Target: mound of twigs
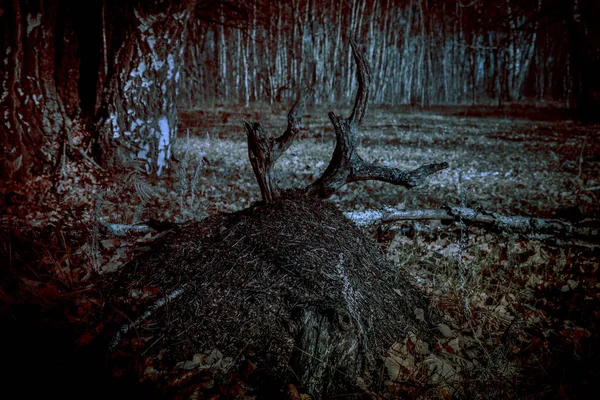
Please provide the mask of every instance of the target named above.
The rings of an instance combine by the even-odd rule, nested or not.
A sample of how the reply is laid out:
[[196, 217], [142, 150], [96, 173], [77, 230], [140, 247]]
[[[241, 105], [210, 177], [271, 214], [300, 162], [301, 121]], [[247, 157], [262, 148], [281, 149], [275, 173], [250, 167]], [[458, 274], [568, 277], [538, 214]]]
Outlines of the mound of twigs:
[[[112, 335], [111, 350], [134, 349], [146, 357], [160, 356], [162, 363], [175, 366], [198, 355], [219, 351], [227, 360], [228, 369], [250, 359], [269, 369], [282, 382], [295, 382], [300, 390], [315, 395], [342, 393], [359, 388], [368, 392], [378, 385], [385, 351], [409, 332], [421, 332], [424, 341], [439, 317], [406, 275], [384, 260], [374, 242], [363, 234], [332, 204], [295, 192], [288, 192], [272, 203], [235, 213], [213, 216], [201, 222], [192, 222], [168, 233], [156, 242], [152, 250], [132, 262], [121, 271], [112, 289], [110, 309], [118, 311], [120, 328]], [[426, 318], [414, 319], [416, 309], [424, 309]]]

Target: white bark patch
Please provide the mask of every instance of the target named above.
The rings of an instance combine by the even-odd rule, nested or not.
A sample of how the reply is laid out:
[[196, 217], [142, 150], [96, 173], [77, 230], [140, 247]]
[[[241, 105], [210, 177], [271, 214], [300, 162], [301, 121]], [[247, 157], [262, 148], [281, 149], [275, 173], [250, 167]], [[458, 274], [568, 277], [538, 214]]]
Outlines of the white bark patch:
[[39, 13], [34, 17], [30, 14], [27, 15], [27, 26], [26, 33], [27, 31], [27, 36], [37, 27], [41, 25], [42, 14], [40, 13]]
[[140, 149], [137, 154], [137, 158], [144, 159], [142, 160], [147, 160], [147, 157], [150, 147], [148, 143], [147, 143], [141, 146], [140, 145]]
[[164, 65], [164, 61], [158, 60], [159, 59], [154, 59], [153, 62], [153, 67], [155, 71], [159, 71], [163, 66]]
[[154, 53], [155, 43], [156, 45], [156, 39], [152, 36], [148, 36], [146, 40], [148, 42], [149, 46]]
[[187, 16], [187, 12], [185, 11], [181, 11], [181, 12], [173, 14], [173, 16], [176, 20], [180, 21], [185, 20]]
[[163, 100], [162, 107], [164, 111], [167, 111], [168, 103], [167, 88], [166, 83], [163, 83], [161, 87], [162, 92], [163, 96]]
[[[0, 99], [0, 103], [4, 102], [7, 98], [9, 94], [8, 91], [8, 74], [3, 75], [4, 79], [2, 81], [2, 95]], [[8, 63], [8, 56], [10, 55], [11, 51], [10, 47], [6, 50], [7, 56], [6, 58], [4, 58], [3, 62], [5, 66], [8, 66], [9, 62]]]
[[381, 220], [384, 214], [382, 211], [374, 210], [368, 210], [366, 211], [360, 211], [346, 212], [345, 216], [350, 219], [358, 226], [367, 226], [373, 224], [373, 223]]
[[109, 121], [111, 126], [113, 130], [113, 138], [115, 138], [115, 139], [120, 137], [120, 131], [118, 121], [118, 117], [116, 113], [111, 113], [109, 117]]
[[169, 79], [169, 80], [173, 78], [173, 73], [175, 70], [175, 63], [174, 56], [171, 54], [169, 54], [167, 58], [168, 66], [169, 64], [169, 69], [167, 73], [167, 79]]
[[130, 76], [135, 77], [137, 76], [142, 77], [144, 73], [146, 70], [146, 66], [144, 61], [142, 60], [138, 66], [138, 68], [131, 71]]
[[138, 10], [134, 8], [134, 13], [139, 22], [138, 29], [143, 33], [149, 30], [152, 32], [151, 26], [155, 23], [157, 19], [165, 19], [165, 18], [164, 14], [151, 15], [143, 17], [139, 12]]
[[168, 120], [166, 116], [164, 116], [159, 119], [158, 123], [159, 127], [157, 134], [159, 140], [157, 164], [158, 168], [157, 173], [160, 176], [162, 169], [166, 165], [166, 161], [169, 157], [170, 145], [170, 130]]

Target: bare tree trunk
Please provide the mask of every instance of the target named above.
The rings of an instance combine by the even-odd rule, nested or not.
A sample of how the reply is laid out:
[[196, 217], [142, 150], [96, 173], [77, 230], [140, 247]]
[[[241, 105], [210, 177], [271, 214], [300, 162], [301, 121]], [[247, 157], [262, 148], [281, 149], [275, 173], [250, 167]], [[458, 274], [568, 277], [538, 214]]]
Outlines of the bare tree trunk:
[[[356, 85], [350, 73], [352, 67], [351, 54], [340, 50], [342, 38], [357, 36], [369, 45], [369, 58], [374, 61], [374, 71], [380, 85], [373, 91], [373, 101], [377, 103], [419, 103], [425, 105], [440, 103], [485, 104], [495, 97], [500, 104], [504, 99], [520, 100], [522, 96], [541, 92], [562, 101], [569, 91], [576, 97], [593, 99], [597, 90], [593, 71], [598, 60], [593, 54], [595, 29], [586, 16], [594, 13], [588, 0], [579, 0], [583, 7], [592, 12], [584, 12], [577, 22], [544, 26], [544, 7], [559, 7], [545, 2], [519, 4], [514, 0], [505, 0], [493, 6], [487, 6], [480, 2], [455, 3], [400, 2], [389, 0], [378, 2], [332, 0], [324, 3], [313, 0], [294, 0], [289, 3], [270, 3], [254, 0], [247, 5], [248, 21], [238, 27], [223, 27], [220, 19], [211, 25], [207, 48], [215, 50], [198, 56], [194, 67], [203, 71], [200, 76], [221, 77], [222, 83], [209, 81], [209, 91], [198, 85], [194, 90], [209, 99], [225, 100], [229, 98], [276, 102], [287, 99], [292, 91], [286, 89], [318, 84], [323, 90], [315, 96], [315, 102], [334, 102], [344, 96], [350, 96]], [[585, 70], [586, 84], [579, 95], [575, 96], [573, 80], [584, 76], [576, 70]], [[569, 6], [561, 14], [572, 20], [573, 7]], [[247, 29], [243, 34], [245, 45], [238, 46], [240, 29]], [[247, 76], [249, 96], [241, 87]], [[326, 72], [333, 69], [340, 72], [334, 77]], [[568, 24], [572, 34], [564, 34]], [[554, 82], [548, 82], [549, 77], [554, 75]], [[569, 44], [576, 42], [580, 50]], [[543, 81], [537, 72], [547, 77]], [[215, 94], [213, 85], [220, 88]], [[229, 9], [217, 4], [218, 9]]]
[[[585, 0], [574, 0], [565, 13], [567, 17], [567, 25], [569, 37], [571, 78], [573, 87], [573, 94], [579, 118], [587, 122], [596, 122], [600, 120], [598, 110], [600, 106], [600, 81], [597, 70], [600, 65], [600, 57], [597, 51], [600, 41], [597, 36], [593, 36], [591, 32], [600, 33], [596, 23], [591, 22], [594, 4]], [[596, 3], [596, 16], [600, 7]]]
[[56, 67], [54, 45], [58, 5], [56, 1], [26, 0], [14, 0], [5, 2], [4, 15], [0, 16], [2, 20], [3, 30], [0, 34], [3, 61], [0, 67], [2, 93], [0, 97], [0, 112], [2, 116], [0, 139], [0, 180], [15, 179], [25, 179], [36, 173], [47, 171], [58, 161], [59, 153], [56, 145], [67, 122], [62, 101], [58, 94], [54, 74]]
[[249, 75], [249, 69], [250, 67], [248, 63], [248, 42], [244, 43], [243, 39], [240, 31], [240, 37], [239, 37], [241, 49], [242, 56], [241, 58], [243, 73], [244, 100], [244, 105], [248, 108], [250, 100]]
[[[146, 164], [146, 170], [160, 174], [168, 165], [171, 154], [171, 142], [177, 131], [178, 120], [177, 113], [177, 93], [187, 31], [186, 27], [194, 1], [188, 0], [174, 5], [165, 0], [145, 6], [139, 5], [129, 11], [129, 25], [134, 27], [113, 35], [113, 61], [102, 97], [102, 102], [96, 118], [97, 135], [96, 146], [98, 158], [104, 165], [125, 166], [133, 166], [132, 160], [137, 160]], [[113, 29], [117, 31], [123, 22], [113, 19]]]

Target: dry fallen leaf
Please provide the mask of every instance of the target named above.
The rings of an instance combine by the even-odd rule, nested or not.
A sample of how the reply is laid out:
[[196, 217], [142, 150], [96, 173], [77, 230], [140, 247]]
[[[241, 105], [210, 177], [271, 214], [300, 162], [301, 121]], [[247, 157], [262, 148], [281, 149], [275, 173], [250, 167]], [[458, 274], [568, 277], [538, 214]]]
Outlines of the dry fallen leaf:
[[424, 310], [420, 308], [416, 308], [414, 311], [415, 315], [415, 318], [420, 321], [425, 322], [424, 311]]
[[456, 335], [455, 333], [448, 325], [441, 323], [437, 325], [439, 330], [442, 334], [443, 335], [448, 338], [457, 336]]

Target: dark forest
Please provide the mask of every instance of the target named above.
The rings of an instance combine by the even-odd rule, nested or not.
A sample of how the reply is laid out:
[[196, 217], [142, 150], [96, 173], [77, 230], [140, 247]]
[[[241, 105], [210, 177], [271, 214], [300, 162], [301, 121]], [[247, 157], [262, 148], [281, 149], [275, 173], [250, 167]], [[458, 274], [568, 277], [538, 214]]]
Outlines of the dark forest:
[[278, 2], [262, 0], [0, 0], [0, 354], [8, 372], [2, 390], [27, 398], [289, 399], [587, 399], [600, 390], [600, 73], [600, 3], [592, 0], [289, 0]]

